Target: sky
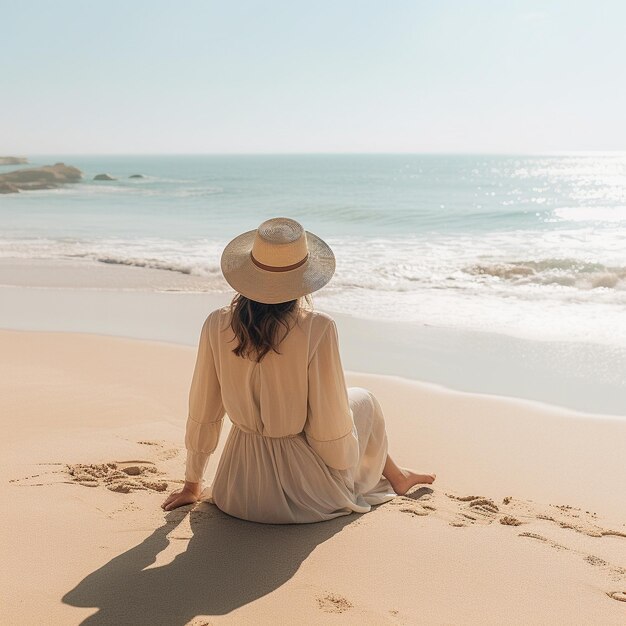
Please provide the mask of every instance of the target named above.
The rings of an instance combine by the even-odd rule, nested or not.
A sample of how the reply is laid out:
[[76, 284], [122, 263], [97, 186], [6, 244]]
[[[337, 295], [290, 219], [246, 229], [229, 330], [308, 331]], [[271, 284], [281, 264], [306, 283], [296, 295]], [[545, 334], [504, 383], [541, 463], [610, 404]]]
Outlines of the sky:
[[298, 153], [319, 152], [438, 152], [529, 153], [626, 150], [626, 2], [619, 0], [576, 1], [448, 0], [288, 0], [168, 1], [0, 0], [0, 154]]

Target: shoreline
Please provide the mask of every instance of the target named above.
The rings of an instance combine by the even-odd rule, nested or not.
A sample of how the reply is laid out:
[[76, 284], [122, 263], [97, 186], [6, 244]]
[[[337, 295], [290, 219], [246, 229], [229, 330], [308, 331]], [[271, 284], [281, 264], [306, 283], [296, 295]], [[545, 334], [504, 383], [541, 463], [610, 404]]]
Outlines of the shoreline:
[[[503, 304], [502, 294], [493, 298], [487, 291], [479, 298], [472, 295], [457, 313], [450, 313], [458, 307], [456, 286], [452, 283], [443, 288], [433, 284], [430, 289], [412, 293], [401, 287], [390, 302], [388, 289], [354, 284], [343, 275], [313, 296], [324, 310], [373, 322], [377, 321], [447, 329], [471, 333], [493, 333], [516, 339], [539, 342], [578, 343], [611, 347], [626, 356], [626, 335], [621, 328], [621, 318], [615, 303], [606, 303], [607, 295], [616, 296], [623, 292], [604, 288], [579, 290], [579, 294], [588, 298], [591, 293], [596, 300], [594, 308], [585, 309], [584, 319], [604, 320], [602, 329], [581, 327], [582, 303], [573, 310], [563, 309], [559, 315], [558, 330], [554, 325], [554, 302], [547, 300], [529, 308], [529, 301], [523, 298], [517, 302], [515, 313], [507, 304], [505, 318], [489, 313]], [[32, 256], [17, 255], [0, 257], [0, 286], [45, 289], [53, 288], [153, 292], [173, 292], [203, 294], [231, 294], [231, 289], [220, 273], [218, 249], [194, 250], [193, 255], [204, 254], [204, 260], [172, 258], [166, 261], [156, 252], [154, 257], [140, 250], [120, 252], [105, 249], [98, 251], [81, 249], [71, 252], [71, 241], [62, 256], [47, 257], [48, 242], [40, 243], [38, 251], [31, 251]], [[468, 268], [480, 274], [488, 269], [478, 264]], [[516, 268], [512, 266], [508, 269], [516, 275], [519, 269], [533, 273], [532, 267]], [[497, 277], [504, 269], [497, 263], [491, 269]], [[604, 274], [597, 281], [609, 280]]]
[[[314, 306], [332, 315], [338, 324], [344, 369], [351, 371], [394, 376], [436, 384], [455, 390], [531, 400], [589, 413], [626, 416], [626, 348], [601, 344], [524, 339], [498, 333], [432, 326], [409, 321], [400, 323], [362, 318], [334, 312], [318, 304], [314, 294]], [[80, 332], [158, 341], [195, 347], [202, 323], [210, 311], [229, 302], [233, 292], [198, 292], [193, 290], [198, 278], [149, 268], [91, 263], [8, 262], [4, 258], [0, 262], [0, 328], [30, 331]], [[119, 288], [120, 281], [129, 288]], [[6, 285], [9, 276], [14, 284]]]

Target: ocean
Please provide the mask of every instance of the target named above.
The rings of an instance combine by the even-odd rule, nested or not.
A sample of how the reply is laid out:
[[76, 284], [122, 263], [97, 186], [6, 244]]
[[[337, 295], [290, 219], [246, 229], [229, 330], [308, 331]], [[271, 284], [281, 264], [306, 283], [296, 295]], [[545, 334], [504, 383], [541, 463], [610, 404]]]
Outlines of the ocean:
[[[326, 309], [368, 318], [409, 321], [436, 326], [492, 331], [531, 339], [577, 341], [626, 346], [626, 154], [579, 154], [546, 156], [424, 155], [317, 155], [147, 156], [31, 156], [29, 167], [63, 161], [84, 171], [84, 181], [57, 189], [0, 196], [0, 258], [65, 259], [147, 267], [202, 277], [200, 290], [224, 291], [226, 286], [219, 269], [219, 258], [225, 243], [240, 232], [251, 230], [270, 217], [289, 216], [329, 242], [338, 258], [335, 278], [313, 299]], [[93, 181], [94, 174], [107, 172], [115, 181]]]

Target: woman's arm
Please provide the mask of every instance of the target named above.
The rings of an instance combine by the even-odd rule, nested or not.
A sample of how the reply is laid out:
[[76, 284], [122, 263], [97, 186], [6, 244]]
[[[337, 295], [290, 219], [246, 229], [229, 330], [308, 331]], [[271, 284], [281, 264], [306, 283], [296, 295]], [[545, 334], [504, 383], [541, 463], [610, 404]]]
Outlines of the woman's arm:
[[340, 357], [337, 331], [335, 322], [330, 320], [308, 366], [308, 414], [304, 429], [308, 443], [329, 467], [342, 470], [352, 467], [358, 463], [359, 448], [357, 435], [349, 402], [343, 369]]
[[196, 501], [201, 492], [203, 477], [211, 454], [217, 447], [225, 413], [221, 396], [221, 390], [210, 340], [210, 326], [213, 314], [211, 314], [204, 323], [200, 337], [196, 361], [189, 394], [189, 409], [185, 435], [185, 445], [187, 452], [185, 475], [185, 484], [183, 489], [172, 493], [162, 506], [166, 511]]

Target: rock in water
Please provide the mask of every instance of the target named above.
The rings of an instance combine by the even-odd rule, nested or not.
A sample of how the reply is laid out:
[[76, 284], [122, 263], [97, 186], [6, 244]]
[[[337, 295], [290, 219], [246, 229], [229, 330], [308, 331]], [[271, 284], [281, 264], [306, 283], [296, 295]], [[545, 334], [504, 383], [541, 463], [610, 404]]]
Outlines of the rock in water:
[[130, 176], [129, 177], [129, 178], [134, 179], [139, 179], [144, 178], [144, 176], [140, 174], [134, 174]]
[[60, 163], [56, 163], [55, 165], [17, 170], [0, 175], [0, 186], [3, 190], [2, 193], [8, 193], [15, 192], [19, 190], [31, 190], [50, 189], [58, 187], [65, 183], [70, 183], [79, 181], [82, 177], [82, 172], [77, 168]]
[[27, 158], [6, 156], [7, 157], [0, 157], [0, 165], [10, 165], [27, 164], [28, 162]]
[[19, 192], [19, 188], [14, 184], [7, 182], [0, 182], [0, 194], [4, 194], [13, 193]]
[[93, 180], [104, 181], [111, 181], [116, 180], [116, 179], [108, 174], [104, 173], [100, 174], [97, 174], [93, 179]]

